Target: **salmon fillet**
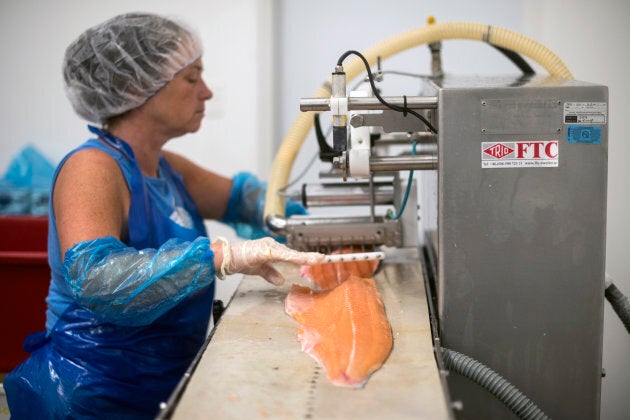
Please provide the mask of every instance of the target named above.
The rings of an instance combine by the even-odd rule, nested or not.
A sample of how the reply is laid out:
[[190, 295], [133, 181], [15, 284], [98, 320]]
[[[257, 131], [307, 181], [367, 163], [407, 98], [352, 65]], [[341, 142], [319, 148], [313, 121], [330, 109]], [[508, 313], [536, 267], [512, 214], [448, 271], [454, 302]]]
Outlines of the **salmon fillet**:
[[333, 289], [324, 291], [316, 291], [311, 288], [294, 284], [285, 302], [285, 311], [300, 323], [298, 338], [302, 350], [317, 360], [326, 370], [328, 379], [335, 385], [350, 387], [363, 387], [371, 374], [380, 368], [390, 353], [393, 343], [391, 328], [385, 312], [384, 306], [373, 279], [360, 277], [350, 274], [345, 281]]
[[[342, 283], [351, 275], [366, 278], [371, 278], [374, 274], [380, 261], [371, 261], [341, 262], [323, 264], [310, 266], [301, 266], [300, 275], [304, 278], [308, 278], [312, 283], [318, 286], [320, 290], [330, 290]], [[343, 253], [349, 253], [354, 252], [351, 248], [343, 249]]]

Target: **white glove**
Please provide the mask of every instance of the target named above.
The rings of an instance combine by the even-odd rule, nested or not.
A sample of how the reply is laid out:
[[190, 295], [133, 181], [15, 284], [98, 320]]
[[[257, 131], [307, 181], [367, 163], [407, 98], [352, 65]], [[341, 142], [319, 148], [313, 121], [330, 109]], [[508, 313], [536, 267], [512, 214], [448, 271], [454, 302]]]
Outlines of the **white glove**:
[[284, 277], [269, 263], [276, 262], [287, 262], [299, 265], [313, 265], [323, 263], [326, 255], [314, 252], [301, 252], [288, 248], [269, 237], [260, 239], [240, 242], [230, 245], [226, 239], [218, 237], [218, 241], [222, 242], [223, 259], [220, 271], [217, 275], [221, 280], [230, 274], [239, 273], [261, 276], [274, 285], [283, 285]]

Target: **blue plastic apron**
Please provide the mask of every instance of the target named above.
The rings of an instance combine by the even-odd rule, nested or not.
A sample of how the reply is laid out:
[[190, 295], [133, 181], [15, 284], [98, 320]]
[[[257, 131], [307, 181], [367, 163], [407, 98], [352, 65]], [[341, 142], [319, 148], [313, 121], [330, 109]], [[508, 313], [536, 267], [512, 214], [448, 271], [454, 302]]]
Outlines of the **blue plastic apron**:
[[[26, 339], [25, 349], [33, 354], [6, 377], [4, 384], [13, 418], [114, 418], [154, 418], [159, 410], [159, 403], [166, 401], [199, 350], [206, 336], [214, 294], [214, 281], [210, 286], [192, 295], [148, 326], [140, 327], [124, 327], [96, 321], [88, 310], [71, 303], [50, 331], [34, 334]], [[169, 239], [174, 237], [189, 240], [206, 235], [204, 224], [181, 180], [163, 158], [160, 163], [161, 176], [168, 176], [181, 189], [185, 208], [194, 220], [194, 228], [188, 229], [176, 224], [156, 208], [156, 198], [152, 195], [128, 145], [121, 140], [90, 127], [102, 140], [90, 140], [78, 149], [95, 148], [106, 151], [116, 159], [124, 174], [131, 191], [128, 245], [137, 249], [158, 248]], [[50, 233], [56, 240], [57, 234], [53, 218]]]

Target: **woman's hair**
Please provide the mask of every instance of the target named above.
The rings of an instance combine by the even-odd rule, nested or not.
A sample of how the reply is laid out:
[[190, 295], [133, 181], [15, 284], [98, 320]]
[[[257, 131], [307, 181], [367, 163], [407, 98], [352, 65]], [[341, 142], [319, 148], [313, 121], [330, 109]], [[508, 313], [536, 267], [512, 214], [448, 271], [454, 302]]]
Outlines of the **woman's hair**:
[[68, 46], [64, 58], [63, 73], [67, 95], [75, 111], [82, 117], [89, 121], [102, 124], [112, 117], [120, 115], [143, 104], [174, 77], [176, 73], [199, 58], [202, 53], [202, 46], [196, 33], [181, 23], [157, 15], [145, 13], [130, 13], [117, 16], [87, 30]]

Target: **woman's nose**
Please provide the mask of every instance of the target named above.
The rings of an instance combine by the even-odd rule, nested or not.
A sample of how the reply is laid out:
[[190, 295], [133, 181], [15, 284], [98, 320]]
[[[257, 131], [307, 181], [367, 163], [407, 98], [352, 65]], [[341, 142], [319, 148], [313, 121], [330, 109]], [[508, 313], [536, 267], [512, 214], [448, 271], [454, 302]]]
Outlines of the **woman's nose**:
[[202, 85], [201, 98], [204, 100], [208, 100], [212, 98], [213, 97], [213, 93], [208, 87], [206, 83], [202, 79], [203, 87]]

